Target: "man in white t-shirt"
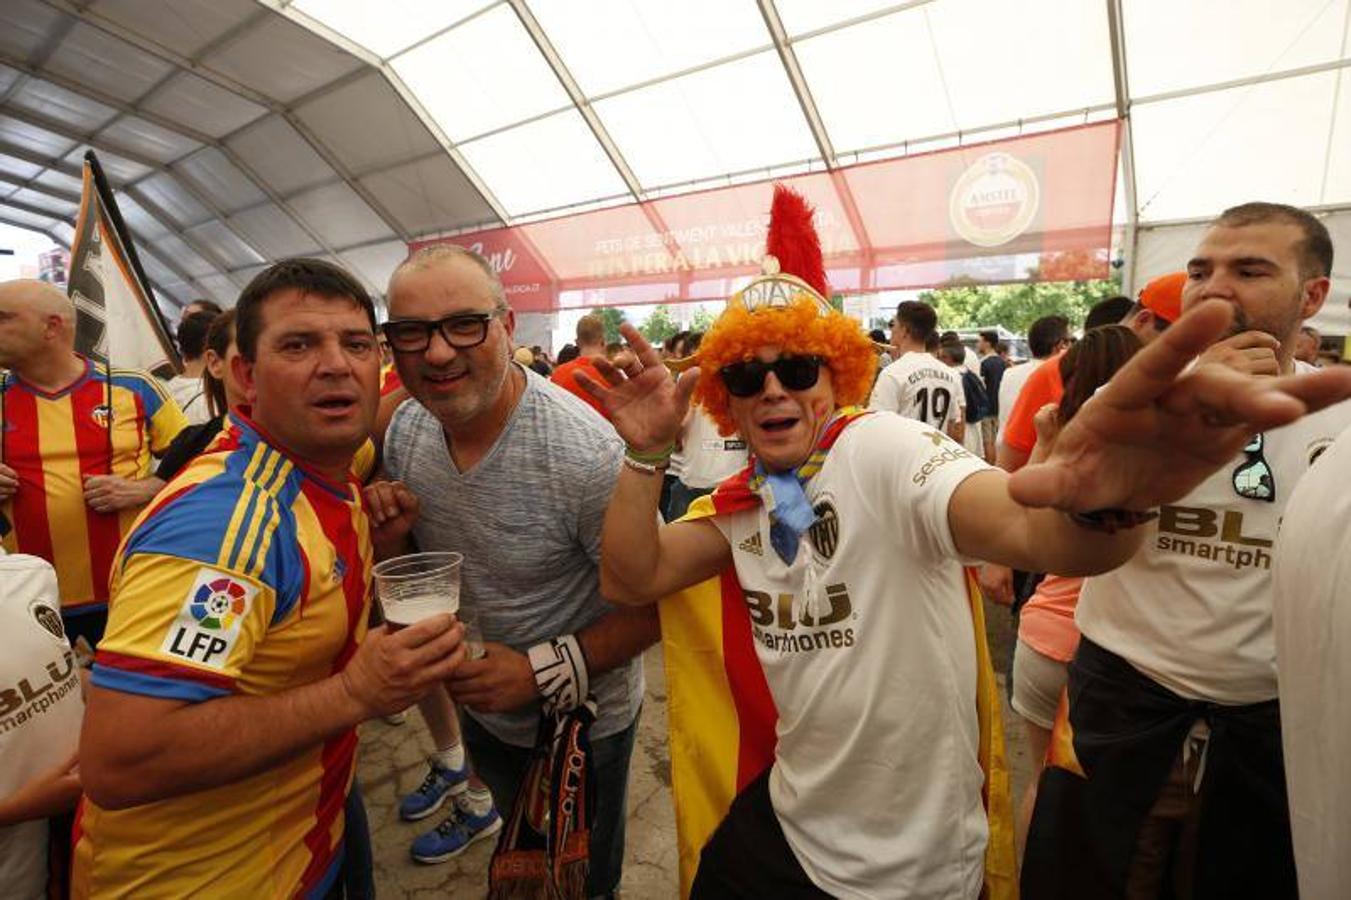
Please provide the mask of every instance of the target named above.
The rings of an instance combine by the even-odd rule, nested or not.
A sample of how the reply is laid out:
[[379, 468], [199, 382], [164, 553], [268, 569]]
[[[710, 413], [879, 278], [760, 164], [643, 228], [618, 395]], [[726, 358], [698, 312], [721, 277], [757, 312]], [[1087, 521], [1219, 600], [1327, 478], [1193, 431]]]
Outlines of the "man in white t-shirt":
[[747, 442], [737, 434], [721, 435], [715, 422], [699, 408], [691, 408], [686, 417], [680, 440], [681, 469], [676, 482], [672, 487], [665, 512], [667, 522], [682, 517], [694, 500], [711, 492], [718, 484], [745, 468], [749, 454]]
[[[1144, 546], [1125, 566], [1085, 581], [1075, 616], [1083, 637], [1068, 676], [1074, 756], [1044, 774], [1024, 858], [1023, 887], [1030, 897], [1076, 897], [1123, 890], [1128, 897], [1164, 896], [1171, 889], [1192, 897], [1294, 896], [1295, 884], [1281, 755], [1271, 577], [1273, 541], [1292, 492], [1319, 454], [1351, 420], [1351, 404], [1340, 403], [1280, 428], [1254, 430], [1247, 443], [1215, 472], [1180, 499], [1162, 506], [1158, 519], [1144, 528]], [[1300, 209], [1254, 202], [1225, 211], [1206, 233], [1189, 264], [1181, 323], [1207, 300], [1224, 300], [1235, 312], [1229, 337], [1209, 350], [1206, 358], [1254, 373], [1260, 378], [1313, 370], [1290, 359], [1300, 321], [1318, 312], [1328, 292], [1333, 246], [1322, 223]]]
[[[622, 326], [638, 358], [623, 370], [601, 366], [607, 385], [588, 384], [630, 448], [604, 520], [601, 587], [612, 602], [643, 605], [732, 568], [746, 598], [757, 657], [777, 711], [777, 744], [771, 769], [744, 789], [704, 850], [691, 897], [975, 897], [981, 892], [986, 831], [975, 708], [977, 669], [963, 563], [986, 558], [1026, 568], [1080, 574], [1107, 570], [1136, 552], [1144, 510], [1188, 491], [1216, 465], [1206, 451], [1239, 447], [1249, 430], [1295, 419], [1304, 407], [1278, 394], [1290, 390], [1319, 404], [1351, 393], [1346, 372], [1257, 383], [1220, 366], [1199, 366], [1180, 378], [1177, 373], [1229, 322], [1228, 308], [1212, 303], [1133, 359], [1062, 431], [1048, 461], [1011, 476], [982, 463], [930, 427], [885, 413], [850, 408], [868, 392], [873, 351], [865, 336], [823, 298], [823, 287], [775, 274], [753, 282], [734, 298], [703, 340], [697, 369], [673, 384], [656, 353], [631, 326]], [[726, 433], [737, 427], [755, 454], [754, 475], [714, 493], [712, 517], [657, 527], [660, 472], [692, 394]]]
[[1274, 554], [1274, 616], [1284, 756], [1295, 858], [1301, 897], [1351, 897], [1351, 772], [1345, 752], [1351, 744], [1351, 708], [1336, 692], [1351, 683], [1351, 491], [1346, 490], [1351, 469], [1351, 432], [1349, 428], [1321, 455], [1316, 466], [1300, 482], [1287, 507]]
[[964, 424], [963, 446], [976, 457], [993, 462], [993, 445], [986, 447], [984, 435], [984, 386], [978, 373], [970, 372], [966, 364], [969, 355], [962, 343], [954, 342], [941, 342], [937, 357], [958, 380], [962, 390], [962, 402], [960, 414]]
[[[68, 833], [51, 833], [48, 820], [72, 811], [81, 793], [75, 759], [83, 707], [78, 669], [73, 652], [64, 635], [55, 571], [47, 561], [28, 555], [6, 555], [0, 550], [0, 895], [17, 900], [39, 900], [49, 895], [49, 874], [65, 867], [48, 865], [49, 840], [68, 849]], [[52, 896], [63, 895], [60, 886]]]
[[965, 426], [961, 415], [963, 392], [959, 377], [925, 349], [936, 329], [936, 313], [930, 305], [916, 301], [905, 301], [899, 303], [892, 333], [895, 361], [886, 367], [877, 378], [869, 403], [870, 409], [891, 411], [920, 421], [944, 432], [958, 442], [963, 441]]
[[[721, 482], [745, 468], [748, 458], [747, 444], [738, 434], [720, 435], [715, 422], [700, 410], [693, 408], [687, 412], [676, 451], [672, 455], [668, 478], [673, 475], [674, 480], [662, 505], [665, 521], [673, 521], [683, 516], [694, 500], [709, 493]], [[704, 333], [691, 332], [685, 342], [682, 355], [689, 356], [697, 352]]]

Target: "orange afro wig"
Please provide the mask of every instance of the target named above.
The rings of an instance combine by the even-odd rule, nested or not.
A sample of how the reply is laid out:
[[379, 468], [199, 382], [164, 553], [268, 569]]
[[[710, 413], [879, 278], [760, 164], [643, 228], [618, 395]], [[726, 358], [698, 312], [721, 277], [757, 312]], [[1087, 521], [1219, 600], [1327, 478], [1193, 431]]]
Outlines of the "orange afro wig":
[[730, 397], [718, 372], [723, 366], [754, 358], [761, 347], [774, 345], [786, 354], [822, 356], [830, 370], [837, 407], [865, 403], [871, 389], [877, 363], [877, 355], [870, 340], [857, 323], [840, 313], [822, 314], [819, 302], [803, 290], [788, 306], [750, 310], [735, 297], [703, 338], [698, 353], [701, 376], [695, 389], [694, 400], [713, 418], [723, 436], [733, 434], [737, 428], [730, 414]]

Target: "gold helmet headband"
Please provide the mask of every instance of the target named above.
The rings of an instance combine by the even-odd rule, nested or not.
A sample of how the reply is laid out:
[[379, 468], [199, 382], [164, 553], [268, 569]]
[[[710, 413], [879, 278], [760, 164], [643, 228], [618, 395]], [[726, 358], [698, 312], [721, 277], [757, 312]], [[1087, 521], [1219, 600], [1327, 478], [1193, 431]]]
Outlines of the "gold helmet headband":
[[[787, 309], [805, 296], [817, 305], [819, 315], [826, 316], [836, 312], [827, 300], [803, 279], [780, 271], [779, 261], [775, 256], [766, 254], [762, 262], [762, 274], [728, 299], [728, 308], [739, 306], [752, 313], [776, 309]], [[672, 372], [679, 373], [699, 364], [699, 354], [695, 353], [679, 359], [669, 359], [664, 363]]]

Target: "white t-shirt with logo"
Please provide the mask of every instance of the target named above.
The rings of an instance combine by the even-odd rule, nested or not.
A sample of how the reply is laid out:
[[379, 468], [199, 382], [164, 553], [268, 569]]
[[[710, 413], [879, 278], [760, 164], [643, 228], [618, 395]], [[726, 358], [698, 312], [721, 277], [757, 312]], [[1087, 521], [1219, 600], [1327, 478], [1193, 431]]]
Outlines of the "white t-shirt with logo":
[[[78, 669], [62, 631], [56, 576], [50, 564], [32, 555], [0, 555], [0, 798], [9, 797], [34, 777], [67, 759], [77, 748], [83, 707]], [[46, 895], [48, 821], [37, 820], [0, 828], [0, 895], [17, 900], [38, 900]]]
[[699, 489], [713, 488], [727, 478], [737, 473], [747, 465], [749, 453], [746, 441], [737, 434], [727, 437], [719, 435], [716, 423], [702, 410], [696, 407], [692, 410], [682, 435], [683, 466], [678, 478], [688, 487]]
[[1300, 895], [1308, 898], [1343, 897], [1351, 890], [1351, 771], [1346, 752], [1351, 743], [1351, 707], [1339, 692], [1351, 684], [1351, 489], [1351, 432], [1348, 428], [1301, 482], [1288, 506], [1275, 551], [1273, 606], [1286, 774]]
[[904, 354], [881, 372], [874, 386], [869, 405], [873, 410], [887, 410], [923, 422], [944, 431], [949, 423], [960, 420], [964, 396], [959, 374], [929, 353], [912, 351]]
[[805, 490], [819, 517], [788, 567], [770, 547], [768, 516], [763, 506], [713, 519], [731, 546], [738, 577], [746, 595], [756, 649], [778, 712], [776, 757], [770, 778], [770, 797], [790, 847], [814, 883], [834, 896], [849, 898], [976, 897], [981, 889], [988, 826], [981, 799], [974, 640], [963, 571], [948, 523], [948, 500], [965, 477], [989, 467], [931, 427], [887, 413], [872, 413], [847, 427]]
[[[1184, 697], [1234, 705], [1262, 702], [1277, 697], [1276, 652], [1272, 618], [1272, 564], [1278, 525], [1295, 488], [1313, 462], [1351, 421], [1351, 401], [1331, 407], [1264, 435], [1262, 454], [1271, 470], [1275, 488], [1275, 502], [1240, 497], [1234, 488], [1235, 471], [1251, 459], [1243, 452], [1180, 501], [1161, 508], [1159, 519], [1148, 524], [1143, 546], [1130, 561], [1111, 572], [1085, 580], [1075, 618], [1082, 634], [1124, 659], [1159, 684]], [[1313, 371], [1301, 362], [1299, 371]]]

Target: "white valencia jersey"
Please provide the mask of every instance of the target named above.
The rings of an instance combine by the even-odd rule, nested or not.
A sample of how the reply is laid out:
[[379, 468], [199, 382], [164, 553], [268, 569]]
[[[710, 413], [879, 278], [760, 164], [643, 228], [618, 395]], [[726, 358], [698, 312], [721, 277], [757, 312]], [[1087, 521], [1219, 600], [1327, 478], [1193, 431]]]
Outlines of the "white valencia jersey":
[[[0, 555], [0, 689], [0, 798], [7, 798], [33, 778], [68, 758], [78, 746], [83, 704], [77, 667], [71, 649], [64, 638], [55, 571], [46, 561], [30, 555]], [[48, 821], [42, 818], [0, 828], [0, 895], [17, 900], [38, 900], [46, 896]]]
[[[1241, 497], [1234, 487], [1237, 471], [1254, 472], [1255, 455], [1243, 452], [1182, 499], [1160, 509], [1160, 517], [1147, 525], [1144, 543], [1135, 556], [1117, 570], [1085, 580], [1075, 619], [1083, 635], [1123, 658], [1148, 677], [1181, 696], [1233, 705], [1261, 702], [1277, 697], [1276, 652], [1272, 618], [1272, 562], [1278, 526], [1298, 482], [1351, 420], [1351, 402], [1344, 402], [1264, 435], [1261, 452], [1274, 482], [1275, 502]], [[1299, 363], [1302, 372], [1313, 368]]]
[[1351, 681], [1351, 489], [1351, 433], [1348, 429], [1301, 482], [1289, 504], [1275, 551], [1274, 618], [1284, 754], [1294, 846], [1301, 897], [1344, 897], [1351, 893], [1351, 779], [1347, 778], [1346, 748], [1351, 745], [1351, 707], [1338, 695]]
[[793, 565], [785, 565], [770, 545], [768, 516], [763, 506], [713, 519], [732, 547], [737, 576], [745, 593], [757, 652], [778, 712], [776, 756], [769, 782], [772, 804], [794, 854], [816, 886], [844, 898], [946, 897], [975, 898], [981, 890], [988, 826], [982, 803], [973, 629], [962, 567], [948, 524], [948, 500], [964, 478], [989, 467], [933, 428], [889, 413], [873, 413], [847, 426], [805, 489], [819, 520], [803, 538]]
[[911, 351], [904, 354], [881, 372], [874, 386], [869, 405], [871, 409], [895, 412], [909, 418], [918, 420], [940, 430], [945, 430], [949, 424], [960, 419], [964, 396], [959, 374], [928, 353]]

